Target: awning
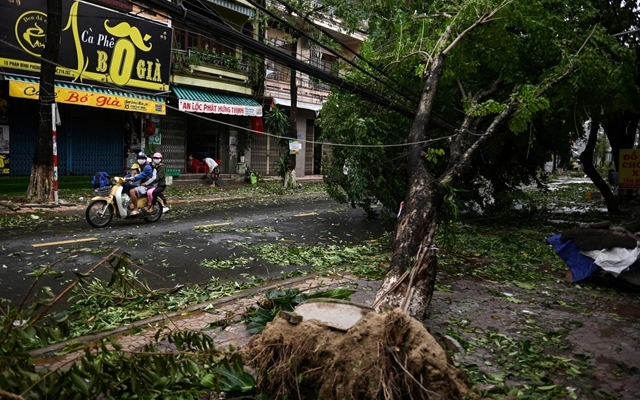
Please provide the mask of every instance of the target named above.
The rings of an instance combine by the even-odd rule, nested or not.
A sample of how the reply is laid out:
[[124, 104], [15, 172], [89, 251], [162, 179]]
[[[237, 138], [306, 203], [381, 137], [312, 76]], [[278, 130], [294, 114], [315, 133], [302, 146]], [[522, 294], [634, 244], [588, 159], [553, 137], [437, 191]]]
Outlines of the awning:
[[262, 116], [262, 107], [254, 98], [222, 93], [209, 90], [205, 90], [181, 86], [180, 87], [171, 85], [171, 89], [179, 99], [179, 111], [220, 114], [247, 116]]
[[206, 0], [215, 4], [235, 11], [242, 14], [252, 17], [255, 15], [255, 11], [252, 8], [238, 4], [230, 0]]
[[[322, 108], [322, 104], [317, 104], [301, 102], [297, 102], [297, 108], [311, 110], [316, 112], [321, 110]], [[291, 100], [287, 99], [274, 98], [273, 100], [276, 104], [281, 105], [286, 107], [290, 107], [291, 105]]]
[[[56, 102], [109, 109], [121, 110], [162, 115], [166, 115], [166, 106], [163, 98], [158, 96], [145, 95], [110, 89], [102, 86], [79, 84], [55, 81]], [[8, 74], [0, 74], [2, 78], [9, 81], [9, 95], [13, 97], [38, 100], [39, 94], [39, 79]]]

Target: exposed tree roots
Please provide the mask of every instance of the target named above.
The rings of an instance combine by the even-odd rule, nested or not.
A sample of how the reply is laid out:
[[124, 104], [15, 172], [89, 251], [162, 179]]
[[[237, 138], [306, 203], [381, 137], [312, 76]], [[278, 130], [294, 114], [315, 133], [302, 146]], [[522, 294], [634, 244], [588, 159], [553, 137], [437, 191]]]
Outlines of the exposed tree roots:
[[346, 333], [333, 330], [314, 320], [303, 321], [300, 325], [291, 325], [282, 318], [278, 318], [241, 351], [247, 363], [257, 370], [259, 388], [274, 398], [307, 399], [460, 399], [476, 397], [468, 389], [463, 372], [449, 363], [446, 353], [422, 323], [396, 308], [386, 314], [369, 313]]

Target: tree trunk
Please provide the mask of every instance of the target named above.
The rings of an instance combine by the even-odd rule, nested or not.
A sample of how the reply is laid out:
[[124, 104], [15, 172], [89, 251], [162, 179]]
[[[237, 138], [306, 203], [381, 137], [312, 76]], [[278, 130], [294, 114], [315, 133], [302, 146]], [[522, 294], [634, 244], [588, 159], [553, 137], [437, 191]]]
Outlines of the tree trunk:
[[39, 129], [35, 147], [29, 184], [26, 195], [27, 201], [35, 201], [39, 203], [54, 200], [53, 182], [54, 178], [53, 159], [52, 122], [51, 104], [55, 101], [54, 79], [60, 44], [61, 18], [62, 11], [61, 0], [47, 0], [47, 21], [46, 44], [41, 59], [41, 65], [39, 89], [40, 118]]
[[600, 126], [600, 120], [594, 117], [591, 122], [591, 126], [586, 147], [579, 157], [581, 162], [582, 162], [585, 174], [591, 179], [594, 184], [602, 194], [605, 200], [607, 207], [609, 213], [614, 213], [619, 211], [618, 202], [607, 184], [597, 171], [593, 164], [594, 152], [597, 140], [597, 136]]
[[[290, 113], [290, 130], [289, 137], [293, 139], [297, 139], [297, 70], [291, 68], [290, 73], [290, 96], [291, 100]], [[296, 154], [289, 154], [288, 162], [288, 166], [285, 177], [285, 188], [295, 188], [295, 174], [292, 174], [296, 167]], [[294, 34], [292, 36], [292, 44], [291, 53], [292, 57], [297, 58], [298, 35]]]
[[[424, 318], [432, 297], [437, 271], [437, 261], [435, 245], [435, 237], [437, 225], [437, 211], [444, 197], [445, 192], [442, 186], [428, 171], [422, 155], [424, 144], [414, 144], [409, 147], [409, 189], [402, 214], [396, 228], [393, 247], [394, 251], [389, 271], [386, 275], [377, 294], [375, 303], [378, 309], [386, 307], [402, 307], [419, 320]], [[418, 109], [407, 140], [410, 144], [425, 141], [425, 133], [434, 101], [438, 82], [444, 68], [445, 54], [438, 54], [425, 82]]]
[[632, 149], [634, 146], [637, 128], [640, 121], [640, 114], [636, 114], [630, 111], [626, 111], [610, 118], [604, 125], [605, 132], [609, 141], [612, 150], [612, 156], [616, 171], [620, 171], [619, 156], [619, 149]]

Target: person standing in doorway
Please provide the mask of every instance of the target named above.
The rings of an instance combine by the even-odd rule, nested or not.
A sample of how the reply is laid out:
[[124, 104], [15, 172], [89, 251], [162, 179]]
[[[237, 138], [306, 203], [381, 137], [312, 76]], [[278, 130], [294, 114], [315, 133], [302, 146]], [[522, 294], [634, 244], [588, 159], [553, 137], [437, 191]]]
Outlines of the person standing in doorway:
[[219, 172], [219, 166], [217, 162], [211, 158], [208, 157], [203, 159], [203, 162], [208, 165], [208, 170], [207, 175], [209, 175], [211, 180], [210, 188], [211, 187], [215, 187], [216, 185], [216, 181], [218, 181], [220, 173]]

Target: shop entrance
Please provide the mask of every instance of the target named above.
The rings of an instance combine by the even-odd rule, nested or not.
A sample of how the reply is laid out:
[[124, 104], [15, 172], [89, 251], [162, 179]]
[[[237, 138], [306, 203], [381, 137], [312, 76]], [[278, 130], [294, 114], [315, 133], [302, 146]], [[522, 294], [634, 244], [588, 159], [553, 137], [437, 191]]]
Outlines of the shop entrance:
[[187, 155], [190, 155], [199, 160], [208, 157], [215, 159], [220, 159], [220, 139], [222, 131], [222, 125], [208, 120], [189, 115], [187, 122]]

